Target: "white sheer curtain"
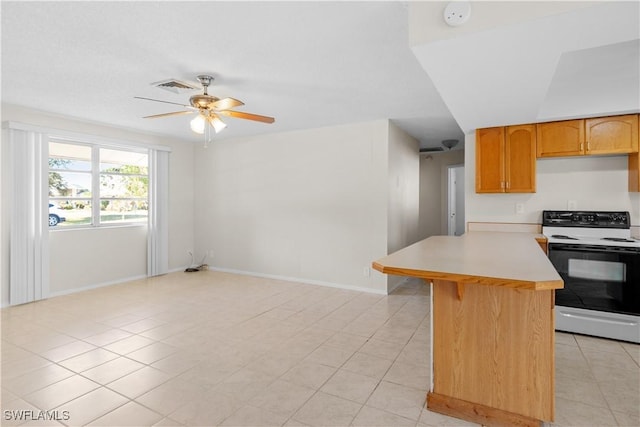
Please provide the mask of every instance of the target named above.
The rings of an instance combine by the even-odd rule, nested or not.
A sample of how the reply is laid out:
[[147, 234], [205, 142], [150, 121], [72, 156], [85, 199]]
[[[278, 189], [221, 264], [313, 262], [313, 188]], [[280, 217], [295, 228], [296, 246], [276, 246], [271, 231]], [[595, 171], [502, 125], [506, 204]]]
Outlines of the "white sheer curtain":
[[149, 222], [148, 245], [148, 262], [147, 264], [148, 276], [155, 276], [168, 273], [168, 205], [169, 183], [169, 152], [163, 150], [151, 149], [149, 152]]
[[11, 205], [2, 212], [8, 212], [8, 221], [3, 218], [3, 222], [8, 225], [10, 253], [9, 272], [9, 305], [16, 305], [49, 297], [49, 270], [48, 186], [48, 142], [50, 136], [61, 137], [115, 147], [146, 147], [149, 151], [149, 217], [147, 275], [152, 276], [168, 273], [168, 202], [169, 180], [169, 147], [116, 140], [15, 122], [3, 122], [2, 183], [3, 202]]
[[49, 293], [48, 199], [48, 135], [33, 130], [9, 127], [4, 130], [7, 156], [3, 156], [3, 190], [6, 194], [5, 200], [11, 201], [9, 218], [10, 224], [9, 305], [15, 305], [46, 298]]

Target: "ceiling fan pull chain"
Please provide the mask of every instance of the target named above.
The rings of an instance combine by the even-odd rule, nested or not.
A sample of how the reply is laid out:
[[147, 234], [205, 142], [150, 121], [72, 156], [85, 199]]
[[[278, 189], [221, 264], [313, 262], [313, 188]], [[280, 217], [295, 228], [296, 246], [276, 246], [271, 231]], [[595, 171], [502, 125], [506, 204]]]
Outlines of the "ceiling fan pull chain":
[[212, 141], [213, 130], [211, 124], [207, 121], [209, 120], [205, 120], [204, 138], [205, 138], [204, 144], [204, 148], [208, 148], [209, 143], [213, 142]]

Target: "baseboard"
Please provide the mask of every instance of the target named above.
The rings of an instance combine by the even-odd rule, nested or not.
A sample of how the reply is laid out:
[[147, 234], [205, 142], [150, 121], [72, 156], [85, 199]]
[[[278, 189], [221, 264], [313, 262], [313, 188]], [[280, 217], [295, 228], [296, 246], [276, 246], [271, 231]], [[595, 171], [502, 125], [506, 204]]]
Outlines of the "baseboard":
[[184, 272], [186, 268], [189, 268], [189, 266], [185, 266], [187, 265], [180, 267], [179, 267], [172, 269], [168, 270], [167, 274], [168, 273], [183, 272]]
[[402, 280], [397, 282], [387, 289], [387, 294], [391, 294], [394, 290], [402, 285], [412, 278], [407, 277]]
[[261, 273], [238, 270], [218, 267], [209, 266], [209, 270], [249, 276], [265, 278], [306, 284], [329, 287], [334, 288], [383, 295], [387, 295], [387, 291], [349, 285], [323, 281], [276, 275]]
[[542, 421], [530, 417], [475, 403], [468, 402], [463, 400], [448, 396], [441, 395], [437, 393], [429, 392], [427, 395], [427, 409], [431, 411], [479, 424], [483, 425], [498, 427], [541, 427]]
[[110, 286], [127, 282], [132, 281], [143, 279], [149, 277], [146, 275], [140, 275], [102, 283], [84, 286], [82, 287], [65, 290], [60, 291], [52, 292], [44, 299], [50, 298], [72, 294], [79, 292]]

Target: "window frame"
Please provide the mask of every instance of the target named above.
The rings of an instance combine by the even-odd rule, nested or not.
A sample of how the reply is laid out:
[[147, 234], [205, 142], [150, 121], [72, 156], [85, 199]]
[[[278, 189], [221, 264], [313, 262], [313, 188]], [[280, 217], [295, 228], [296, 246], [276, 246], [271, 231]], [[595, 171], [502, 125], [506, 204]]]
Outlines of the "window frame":
[[[91, 224], [84, 224], [66, 225], [62, 227], [49, 227], [49, 231], [56, 231], [121, 227], [127, 227], [148, 226], [151, 214], [151, 202], [150, 198], [151, 188], [150, 159], [151, 149], [139, 146], [123, 144], [112, 144], [73, 139], [49, 135], [47, 139], [47, 146], [52, 142], [56, 143], [89, 147], [91, 150], [91, 171], [76, 171], [78, 172], [91, 174], [91, 197], [81, 198], [77, 198], [77, 200], [89, 200], [91, 204]], [[148, 209], [147, 219], [143, 221], [109, 222], [101, 222], [101, 200], [111, 200], [110, 198], [102, 198], [100, 192], [100, 178], [102, 174], [107, 175], [130, 176], [147, 177], [147, 194], [145, 199]], [[100, 149], [130, 152], [147, 155], [147, 174], [126, 174], [106, 172], [100, 171]], [[54, 197], [48, 196], [49, 203], [58, 200], [69, 200], [69, 197]], [[59, 172], [64, 171], [77, 172], [73, 170], [53, 169], [47, 164], [47, 172]], [[140, 198], [114, 198], [113, 200], [140, 200]], [[48, 158], [52, 158], [49, 152]]]

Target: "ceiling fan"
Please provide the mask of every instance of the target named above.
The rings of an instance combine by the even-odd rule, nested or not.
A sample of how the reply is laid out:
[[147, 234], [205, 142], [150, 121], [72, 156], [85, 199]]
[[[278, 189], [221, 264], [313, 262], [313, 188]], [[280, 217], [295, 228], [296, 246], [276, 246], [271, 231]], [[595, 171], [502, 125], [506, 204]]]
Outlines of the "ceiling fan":
[[190, 105], [166, 101], [143, 97], [135, 97], [133, 98], [178, 105], [187, 108], [187, 110], [171, 112], [147, 116], [143, 118], [159, 118], [180, 115], [191, 114], [197, 112], [198, 114], [190, 123], [192, 130], [197, 133], [205, 135], [205, 145], [211, 140], [211, 128], [217, 133], [224, 129], [227, 125], [221, 120], [220, 115], [225, 116], [256, 121], [266, 123], [272, 123], [276, 120], [272, 117], [231, 110], [232, 108], [244, 105], [244, 103], [236, 99], [228, 97], [221, 99], [208, 94], [207, 89], [214, 79], [214, 77], [209, 75], [200, 75], [196, 77], [203, 86], [203, 94], [194, 95], [189, 98]]

